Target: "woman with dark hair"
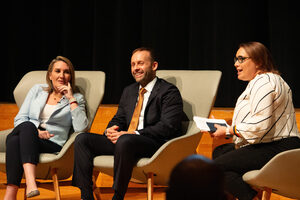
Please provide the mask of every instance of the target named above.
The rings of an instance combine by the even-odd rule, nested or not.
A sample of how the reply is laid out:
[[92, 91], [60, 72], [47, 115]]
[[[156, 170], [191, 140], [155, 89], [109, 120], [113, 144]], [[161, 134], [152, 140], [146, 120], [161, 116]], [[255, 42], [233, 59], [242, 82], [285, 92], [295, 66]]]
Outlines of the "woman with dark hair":
[[226, 200], [227, 198], [224, 191], [224, 175], [221, 169], [211, 160], [203, 156], [195, 154], [187, 157], [175, 166], [171, 173], [169, 181], [169, 185], [166, 191], [166, 200], [194, 200], [198, 199], [217, 200]]
[[88, 126], [88, 121], [85, 108], [85, 101], [83, 95], [79, 93], [73, 93], [75, 86], [75, 75], [73, 66], [69, 59], [59, 56], [50, 63], [46, 77], [47, 84], [37, 84], [32, 87], [28, 93], [17, 115], [14, 120], [14, 130], [7, 136], [6, 143], [6, 165], [7, 187], [4, 200], [11, 200], [16, 199], [17, 193], [24, 172], [26, 183], [27, 198], [33, 197], [40, 194], [35, 181], [35, 176], [36, 166], [39, 161], [39, 153], [48, 153], [59, 152], [68, 138], [69, 132], [71, 128], [75, 131], [84, 131]]
[[251, 170], [259, 169], [278, 153], [291, 149], [300, 148], [300, 136], [297, 127], [294, 108], [292, 100], [292, 93], [290, 88], [287, 83], [283, 80], [275, 66], [271, 55], [268, 49], [262, 44], [258, 42], [248, 42], [240, 45], [235, 57], [234, 61], [238, 79], [249, 82], [245, 90], [238, 99], [235, 108], [231, 126], [227, 128], [223, 126], [215, 125], [217, 129], [212, 135], [214, 137], [233, 136], [234, 143], [221, 145], [214, 150], [213, 155], [214, 162], [223, 169], [225, 174], [225, 190], [240, 200], [251, 200], [256, 198], [258, 192], [245, 182], [242, 179], [243, 174]]

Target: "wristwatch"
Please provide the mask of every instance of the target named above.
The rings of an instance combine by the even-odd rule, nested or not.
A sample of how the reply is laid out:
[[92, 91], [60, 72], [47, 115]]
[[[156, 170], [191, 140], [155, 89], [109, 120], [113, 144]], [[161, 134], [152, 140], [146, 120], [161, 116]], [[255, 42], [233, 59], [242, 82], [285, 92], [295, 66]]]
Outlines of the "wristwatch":
[[225, 138], [228, 139], [232, 137], [233, 136], [230, 132], [230, 126], [226, 127], [226, 129]]

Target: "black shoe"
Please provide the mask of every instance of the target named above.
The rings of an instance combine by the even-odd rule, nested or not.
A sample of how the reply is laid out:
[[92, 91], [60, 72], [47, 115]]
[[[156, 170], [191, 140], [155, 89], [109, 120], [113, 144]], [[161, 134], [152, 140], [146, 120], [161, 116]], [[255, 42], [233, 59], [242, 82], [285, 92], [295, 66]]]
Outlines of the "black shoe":
[[125, 198], [121, 195], [120, 195], [116, 190], [112, 199], [113, 200], [122, 200]]
[[93, 192], [92, 189], [81, 189], [81, 199], [84, 200], [94, 200]]

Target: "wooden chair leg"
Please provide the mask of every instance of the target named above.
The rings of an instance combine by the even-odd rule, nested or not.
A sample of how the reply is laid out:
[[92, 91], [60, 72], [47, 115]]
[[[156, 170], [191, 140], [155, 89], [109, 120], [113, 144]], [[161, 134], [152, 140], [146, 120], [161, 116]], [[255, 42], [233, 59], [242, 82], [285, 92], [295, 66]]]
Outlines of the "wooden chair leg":
[[94, 196], [95, 196], [97, 200], [101, 200], [100, 194], [101, 194], [99, 187], [97, 187], [96, 182], [98, 177], [100, 173], [101, 172], [95, 171], [93, 171], [93, 190]]
[[25, 184], [24, 193], [24, 200], [27, 200], [26, 191], [27, 193], [26, 189], [26, 185]]
[[270, 200], [271, 195], [272, 193], [272, 189], [270, 188], [264, 188], [263, 195], [262, 196], [262, 200]]
[[154, 179], [153, 181], [154, 174], [151, 172], [147, 174], [147, 200], [153, 200], [153, 189]]
[[58, 169], [54, 168], [52, 170], [51, 168], [51, 173], [53, 181], [54, 190], [56, 198], [56, 200], [61, 200], [60, 194], [59, 183], [58, 184], [57, 170]]

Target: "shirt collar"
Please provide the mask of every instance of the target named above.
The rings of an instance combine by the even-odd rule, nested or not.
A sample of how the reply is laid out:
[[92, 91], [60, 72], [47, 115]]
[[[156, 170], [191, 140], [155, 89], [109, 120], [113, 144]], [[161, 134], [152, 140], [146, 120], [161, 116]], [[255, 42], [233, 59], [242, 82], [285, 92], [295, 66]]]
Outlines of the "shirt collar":
[[[144, 87], [147, 91], [148, 92], [152, 92], [152, 90], [157, 80], [157, 77], [156, 77]], [[139, 88], [140, 89], [143, 87], [140, 85]]]

